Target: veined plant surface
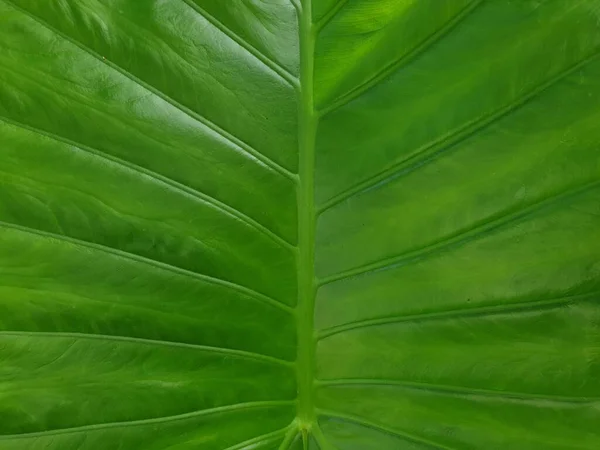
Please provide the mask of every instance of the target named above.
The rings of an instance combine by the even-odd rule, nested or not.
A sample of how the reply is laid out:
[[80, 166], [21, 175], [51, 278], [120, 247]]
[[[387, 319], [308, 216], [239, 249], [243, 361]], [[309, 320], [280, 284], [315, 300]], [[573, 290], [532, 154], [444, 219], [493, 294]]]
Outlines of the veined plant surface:
[[0, 0], [0, 450], [423, 450], [427, 449], [598, 450], [600, 443], [600, 0]]

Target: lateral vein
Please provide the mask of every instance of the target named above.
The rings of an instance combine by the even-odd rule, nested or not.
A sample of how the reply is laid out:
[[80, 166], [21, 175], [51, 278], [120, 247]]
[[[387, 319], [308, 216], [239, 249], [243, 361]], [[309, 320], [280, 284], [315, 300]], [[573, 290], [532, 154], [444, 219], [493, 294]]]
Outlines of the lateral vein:
[[288, 361], [262, 354], [240, 350], [219, 347], [215, 347], [171, 341], [166, 341], [137, 338], [125, 336], [83, 333], [55, 332], [35, 331], [0, 331], [0, 336], [17, 336], [37, 338], [37, 337], [52, 338], [59, 338], [82, 339], [108, 341], [113, 341], [151, 346], [160, 346], [175, 347], [191, 349], [212, 353], [220, 353], [241, 358], [255, 360], [288, 367], [293, 367], [293, 362]]
[[3, 1], [63, 39], [69, 42], [96, 59], [101, 63], [106, 65], [176, 108], [185, 114], [194, 119], [241, 150], [252, 156], [285, 177], [292, 180], [296, 180], [296, 175], [287, 169], [256, 150], [246, 143], [232, 134], [198, 113], [185, 106], [158, 89], [142, 80], [122, 67], [107, 59], [102, 58], [99, 54], [84, 44], [72, 38], [49, 24], [29, 11], [13, 3], [12, 0], [3, 0]]
[[102, 151], [74, 141], [62, 136], [25, 124], [4, 116], [0, 116], [0, 121], [45, 137], [69, 146], [84, 153], [90, 154], [96, 157], [137, 174], [142, 174], [156, 184], [164, 186], [169, 190], [180, 192], [210, 206], [218, 211], [244, 223], [272, 240], [282, 247], [289, 249], [295, 249], [295, 246], [281, 237], [271, 230], [240, 211], [212, 197], [186, 185], [163, 175], [140, 166], [128, 161], [106, 153]]
[[222, 286], [249, 296], [256, 300], [264, 302], [270, 305], [284, 310], [290, 313], [294, 312], [293, 308], [264, 294], [258, 292], [246, 287], [222, 279], [216, 278], [166, 263], [141, 256], [114, 248], [66, 236], [48, 232], [17, 224], [0, 221], [0, 227], [9, 228], [31, 235], [35, 235], [47, 239], [55, 239], [71, 243], [71, 244], [88, 248], [110, 254], [117, 257], [152, 266], [161, 270], [165, 270], [179, 275], [197, 279], [207, 283]]
[[417, 322], [432, 320], [438, 320], [462, 318], [476, 316], [483, 316], [513, 312], [526, 311], [535, 311], [547, 308], [559, 307], [565, 305], [572, 304], [592, 298], [600, 295], [600, 290], [595, 292], [549, 299], [509, 304], [490, 305], [486, 306], [435, 311], [413, 314], [388, 316], [352, 322], [324, 329], [319, 332], [318, 337], [318, 341], [334, 335], [354, 330], [376, 326], [407, 322]]
[[503, 107], [487, 115], [474, 119], [442, 136], [438, 139], [428, 143], [421, 147], [410, 157], [394, 164], [372, 176], [354, 185], [340, 193], [332, 197], [320, 206], [318, 211], [319, 215], [339, 204], [379, 184], [383, 184], [392, 179], [401, 173], [408, 173], [447, 151], [457, 144], [465, 140], [524, 106], [534, 99], [539, 95], [576, 71], [580, 69], [600, 56], [600, 51], [596, 51], [543, 83], [533, 88], [529, 92]]
[[287, 401], [264, 401], [262, 402], [250, 402], [196, 411], [172, 416], [132, 421], [106, 423], [86, 425], [78, 427], [67, 428], [29, 433], [6, 435], [0, 435], [0, 440], [12, 440], [34, 438], [57, 435], [92, 431], [103, 429], [127, 427], [134, 427], [183, 420], [191, 418], [236, 411], [240, 410], [251, 409], [286, 406], [293, 404], [293, 402]]
[[426, 50], [441, 39], [461, 22], [481, 4], [484, 0], [476, 0], [468, 5], [449, 21], [419, 44], [413, 49], [388, 65], [385, 68], [365, 82], [354, 88], [325, 107], [318, 111], [319, 116], [322, 117], [336, 110], [362, 95], [384, 79], [392, 74], [406, 63], [416, 58]]
[[296, 89], [298, 82], [297, 78], [281, 65], [265, 55], [255, 47], [228, 28], [221, 22], [211, 15], [203, 8], [192, 0], [181, 0], [193, 10], [210, 23], [216, 28], [233, 41], [262, 63], [269, 69], [278, 75], [283, 80]]
[[418, 260], [424, 257], [434, 255], [452, 246], [458, 246], [475, 240], [502, 227], [521, 219], [528, 217], [544, 208], [552, 205], [573, 196], [581, 194], [596, 188], [600, 185], [600, 180], [595, 180], [582, 186], [563, 192], [558, 193], [537, 201], [521, 209], [480, 222], [471, 227], [425, 246], [405, 253], [370, 263], [323, 278], [318, 282], [320, 286], [351, 277], [361, 275], [366, 273], [400, 266], [411, 261]]
[[378, 424], [361, 417], [324, 409], [318, 409], [319, 412], [324, 415], [332, 418], [360, 425], [394, 436], [413, 442], [424, 444], [439, 450], [458, 450], [429, 440], [403, 431], [393, 429], [384, 425]]

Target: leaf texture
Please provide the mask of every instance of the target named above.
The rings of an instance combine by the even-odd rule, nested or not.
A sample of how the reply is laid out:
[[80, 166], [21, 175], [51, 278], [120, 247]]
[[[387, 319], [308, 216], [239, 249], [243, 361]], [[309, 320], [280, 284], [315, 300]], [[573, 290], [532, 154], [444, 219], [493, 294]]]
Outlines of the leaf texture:
[[138, 0], [0, 0], [0, 450], [415, 450], [436, 449], [597, 450], [600, 446], [600, 0]]

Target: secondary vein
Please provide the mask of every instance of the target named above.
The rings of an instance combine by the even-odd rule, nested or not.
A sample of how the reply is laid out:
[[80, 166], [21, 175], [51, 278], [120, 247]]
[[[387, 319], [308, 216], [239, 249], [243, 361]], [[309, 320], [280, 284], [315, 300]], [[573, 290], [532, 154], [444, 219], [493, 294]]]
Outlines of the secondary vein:
[[0, 435], [0, 440], [11, 440], [31, 438], [40, 438], [38, 437], [82, 432], [86, 432], [111, 428], [132, 427], [147, 425], [161, 424], [167, 422], [183, 420], [197, 417], [249, 409], [287, 406], [291, 404], [289, 401], [264, 401], [258, 402], [239, 403], [232, 405], [202, 410], [171, 416], [122, 422], [115, 422], [85, 425], [84, 426], [29, 433], [5, 435]]
[[549, 207], [558, 205], [565, 200], [600, 187], [600, 180], [593, 180], [585, 184], [562, 192], [554, 193], [547, 197], [538, 200], [520, 209], [506, 212], [476, 223], [470, 227], [424, 246], [398, 255], [376, 261], [325, 277], [319, 280], [319, 286], [324, 285], [348, 278], [385, 269], [395, 268], [405, 264], [435, 255], [452, 247], [456, 247], [480, 239], [485, 236], [520, 220], [525, 220]]
[[288, 312], [294, 312], [291, 308], [285, 304], [264, 294], [241, 285], [219, 278], [213, 277], [160, 261], [148, 258], [118, 249], [63, 235], [53, 233], [19, 224], [0, 221], [0, 228], [7, 228], [12, 229], [30, 236], [37, 236], [44, 239], [64, 241], [76, 246], [79, 246], [103, 252], [112, 256], [134, 262], [148, 265], [161, 270], [167, 271], [215, 285], [222, 286], [231, 290], [239, 292], [260, 301]]
[[600, 56], [600, 50], [596, 50], [585, 58], [568, 67], [549, 79], [543, 82], [504, 106], [485, 115], [477, 117], [465, 123], [436, 139], [427, 143], [416, 149], [413, 155], [408, 158], [397, 161], [381, 171], [351, 186], [323, 203], [319, 208], [318, 215], [322, 214], [339, 204], [377, 185], [384, 185], [393, 179], [397, 179], [399, 174], [407, 174], [446, 152], [461, 142], [465, 141], [486, 128], [491, 126], [527, 105], [555, 85], [593, 61]]
[[226, 36], [232, 40], [246, 51], [264, 64], [268, 68], [275, 73], [291, 86], [293, 87], [297, 87], [298, 81], [292, 73], [291, 73], [279, 63], [270, 58], [247, 41], [242, 38], [227, 27], [192, 0], [182, 0], [182, 1]]
[[203, 116], [170, 97], [160, 90], [139, 78], [132, 73], [120, 66], [108, 60], [103, 58], [95, 51], [80, 41], [76, 40], [52, 26], [39, 17], [27, 10], [13, 3], [13, 0], [2, 0], [7, 4], [47, 29], [51, 32], [65, 40], [109, 67], [173, 106], [221, 137], [288, 179], [294, 180], [296, 176], [295, 174], [255, 149], [248, 144]]
[[137, 345], [152, 346], [160, 346], [184, 348], [209, 353], [218, 353], [229, 356], [258, 361], [271, 364], [289, 367], [291, 363], [285, 360], [259, 353], [252, 352], [221, 347], [216, 347], [172, 341], [167, 341], [132, 337], [128, 336], [97, 334], [69, 332], [28, 331], [0, 331], [0, 337], [5, 336], [39, 338], [52, 338], [81, 340], [85, 339], [89, 340], [112, 341]]
[[123, 170], [127, 170], [137, 175], [145, 176], [148, 180], [169, 190], [181, 193], [213, 208], [222, 213], [240, 221], [287, 249], [294, 249], [295, 246], [264, 225], [258, 222], [238, 209], [226, 204], [215, 198], [198, 190], [171, 178], [121, 158], [112, 155], [98, 149], [90, 147], [80, 142], [76, 142], [63, 136], [46, 131], [1, 115], [0, 121], [13, 126], [66, 145], [77, 151], [92, 155]]

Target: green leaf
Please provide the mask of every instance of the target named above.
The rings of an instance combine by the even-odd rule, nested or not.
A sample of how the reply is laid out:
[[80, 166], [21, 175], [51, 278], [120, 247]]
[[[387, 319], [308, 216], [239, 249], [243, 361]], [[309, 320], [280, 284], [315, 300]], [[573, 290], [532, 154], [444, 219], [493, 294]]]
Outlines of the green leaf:
[[0, 450], [420, 450], [431, 449], [598, 450], [600, 439], [600, 0], [0, 0]]

